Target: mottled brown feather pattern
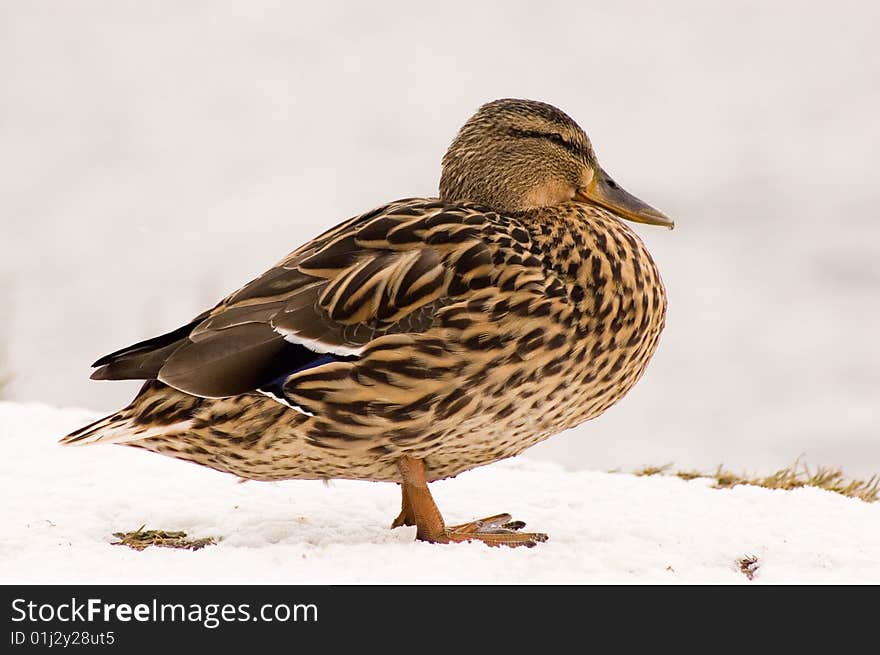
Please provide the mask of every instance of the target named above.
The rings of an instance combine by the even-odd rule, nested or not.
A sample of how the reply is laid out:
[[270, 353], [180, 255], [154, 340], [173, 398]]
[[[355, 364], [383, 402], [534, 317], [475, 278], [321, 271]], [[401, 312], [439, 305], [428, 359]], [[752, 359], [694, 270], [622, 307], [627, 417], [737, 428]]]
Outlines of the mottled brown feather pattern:
[[560, 109], [531, 100], [501, 99], [483, 105], [463, 126], [444, 155], [438, 198], [413, 198], [389, 203], [336, 226], [296, 250], [271, 269], [182, 327], [99, 358], [93, 378], [148, 380], [129, 407], [66, 436], [66, 444], [117, 443], [143, 448], [255, 480], [342, 478], [402, 482], [401, 512], [393, 525], [416, 524], [417, 538], [444, 543], [478, 538], [491, 544], [533, 545], [547, 538], [492, 523], [447, 527], [425, 484], [516, 454], [550, 436], [603, 413], [637, 382], [656, 348], [665, 319], [666, 297], [658, 271], [640, 239], [620, 219], [672, 227], [672, 220], [622, 189], [600, 165], [584, 131]]
[[507, 216], [462, 203], [450, 205], [435, 199], [412, 199], [393, 203], [340, 225], [284, 259], [280, 264], [218, 305], [191, 338], [244, 321], [265, 321], [279, 329], [364, 349], [359, 359], [322, 365], [292, 375], [284, 385], [289, 397], [315, 415], [311, 418], [254, 392], [218, 399], [194, 397], [153, 380], [119, 416], [134, 424], [177, 426], [161, 435], [125, 443], [246, 477], [263, 480], [333, 478], [398, 481], [397, 460], [403, 455], [424, 459], [427, 480], [436, 480], [516, 454], [550, 436], [596, 416], [620, 399], [639, 379], [656, 347], [665, 317], [666, 297], [658, 271], [640, 239], [616, 217], [600, 208], [572, 202]]

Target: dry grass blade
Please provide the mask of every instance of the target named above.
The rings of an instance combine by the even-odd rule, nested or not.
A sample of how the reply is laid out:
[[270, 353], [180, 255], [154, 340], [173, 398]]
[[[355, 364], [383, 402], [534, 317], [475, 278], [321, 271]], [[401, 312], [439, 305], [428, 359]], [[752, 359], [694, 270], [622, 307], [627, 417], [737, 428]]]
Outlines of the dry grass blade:
[[[10, 372], [8, 366], [9, 359], [8, 354], [8, 350], [6, 346], [8, 340], [5, 335], [0, 334], [0, 400], [5, 399], [8, 388], [13, 379], [13, 375]], [[2, 304], [5, 307], [8, 313], [6, 317], [8, 323], [15, 317], [9, 311], [9, 302], [4, 298]], [[0, 283], [2, 283], [3, 279], [0, 279]]]
[[812, 472], [807, 465], [797, 462], [792, 466], [781, 469], [765, 477], [757, 477], [740, 476], [719, 468], [714, 476], [716, 488], [729, 488], [741, 485], [759, 486], [764, 488], [789, 490], [805, 487], [818, 488], [854, 498], [858, 498], [866, 502], [876, 502], [880, 496], [880, 476], [874, 475], [866, 479], [848, 479], [840, 469], [820, 467]]
[[635, 471], [633, 475], [640, 476], [651, 476], [665, 474], [671, 467], [673, 463], [668, 463], [660, 466], [646, 466]]
[[186, 533], [181, 531], [145, 530], [143, 525], [133, 532], [116, 532], [112, 535], [120, 540], [116, 542], [111, 542], [111, 545], [123, 545], [139, 551], [151, 546], [181, 549], [198, 550], [209, 545], [216, 545], [214, 537], [208, 537], [196, 539], [187, 539]]
[[812, 472], [806, 464], [796, 461], [792, 466], [781, 469], [767, 476], [757, 476], [739, 475], [719, 466], [715, 473], [705, 474], [695, 471], [686, 471], [670, 472], [671, 464], [659, 466], [646, 466], [634, 472], [636, 476], [673, 475], [685, 480], [691, 480], [702, 477], [714, 480], [714, 488], [722, 489], [731, 488], [741, 485], [758, 486], [770, 489], [790, 490], [805, 487], [814, 487], [869, 502], [880, 500], [880, 475], [874, 475], [865, 479], [848, 479], [840, 469], [820, 467]]
[[4, 399], [7, 388], [12, 380], [12, 376], [0, 373], [0, 400]]

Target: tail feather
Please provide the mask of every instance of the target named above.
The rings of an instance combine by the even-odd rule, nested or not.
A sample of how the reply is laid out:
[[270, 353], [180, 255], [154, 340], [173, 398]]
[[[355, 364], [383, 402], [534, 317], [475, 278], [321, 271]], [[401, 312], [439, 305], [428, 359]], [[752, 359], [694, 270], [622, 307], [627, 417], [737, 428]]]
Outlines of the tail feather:
[[161, 425], [147, 425], [137, 422], [129, 412], [123, 410], [116, 413], [100, 419], [73, 432], [60, 440], [60, 445], [71, 446], [83, 446], [97, 443], [108, 444], [124, 444], [186, 429], [192, 421], [186, 420], [171, 424]]

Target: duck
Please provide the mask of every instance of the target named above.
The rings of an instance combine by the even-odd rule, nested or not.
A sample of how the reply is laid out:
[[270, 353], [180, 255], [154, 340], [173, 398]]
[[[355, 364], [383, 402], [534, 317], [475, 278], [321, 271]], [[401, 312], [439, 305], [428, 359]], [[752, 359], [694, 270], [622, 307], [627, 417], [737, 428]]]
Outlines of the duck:
[[346, 220], [301, 246], [271, 268], [183, 326], [99, 358], [92, 379], [146, 381], [129, 406], [63, 437], [64, 445], [121, 444], [192, 462], [248, 480], [343, 479], [398, 483], [401, 490], [401, 510], [391, 527], [416, 526], [416, 540], [434, 543], [481, 542], [491, 546], [533, 546], [548, 539], [545, 533], [523, 531], [525, 524], [504, 513], [448, 527], [428, 488], [429, 483], [513, 456], [546, 439], [596, 417], [620, 400], [643, 375], [664, 327], [668, 300], [658, 269], [641, 239], [624, 221], [673, 228], [672, 219], [626, 191], [600, 166], [587, 134], [564, 111], [541, 101], [506, 98], [483, 104], [457, 133], [443, 158], [438, 197], [400, 199]]

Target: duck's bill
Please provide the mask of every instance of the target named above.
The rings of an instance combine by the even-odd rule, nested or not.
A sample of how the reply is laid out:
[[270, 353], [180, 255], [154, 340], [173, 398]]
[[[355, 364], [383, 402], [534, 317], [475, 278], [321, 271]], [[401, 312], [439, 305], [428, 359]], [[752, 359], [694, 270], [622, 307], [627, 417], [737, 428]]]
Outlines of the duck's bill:
[[664, 226], [670, 229], [674, 228], [674, 221], [658, 210], [650, 206], [629, 193], [621, 187], [602, 169], [598, 169], [591, 183], [577, 194], [576, 198], [602, 207], [625, 219], [641, 223]]

